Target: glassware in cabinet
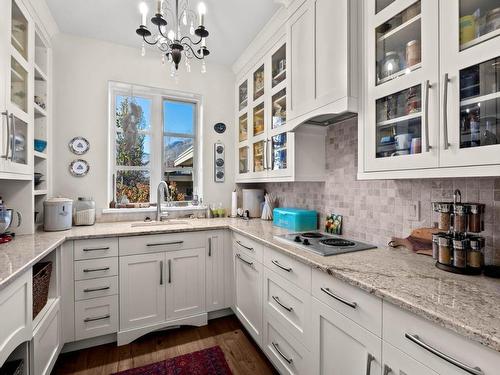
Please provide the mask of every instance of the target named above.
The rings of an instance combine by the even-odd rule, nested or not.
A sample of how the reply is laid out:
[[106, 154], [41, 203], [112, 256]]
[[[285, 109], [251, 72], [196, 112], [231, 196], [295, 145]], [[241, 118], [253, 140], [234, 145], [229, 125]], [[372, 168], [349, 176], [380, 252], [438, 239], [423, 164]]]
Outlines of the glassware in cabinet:
[[28, 21], [19, 7], [15, 0], [12, 1], [11, 24], [11, 44], [24, 59], [28, 61], [28, 37], [29, 27]]
[[496, 0], [459, 0], [459, 42], [461, 50], [471, 47], [493, 37], [500, 35], [500, 3]]
[[248, 117], [247, 113], [245, 113], [239, 117], [239, 138], [238, 136], [239, 142], [247, 141], [248, 137]]
[[256, 136], [264, 133], [265, 128], [264, 123], [264, 102], [263, 102], [255, 107], [254, 106], [253, 113], [253, 136]]
[[379, 85], [408, 73], [421, 67], [421, 58], [422, 54], [421, 41], [421, 4], [419, 0], [392, 18], [378, 26], [375, 33], [376, 37], [376, 60], [375, 64], [376, 74], [376, 84]]
[[246, 107], [248, 103], [248, 80], [245, 80], [239, 87], [238, 93], [239, 103], [239, 109], [240, 111]]
[[248, 168], [248, 159], [249, 161], [248, 154], [249, 147], [245, 146], [240, 148], [239, 149], [239, 173], [241, 174], [248, 173], [249, 169]]
[[287, 168], [287, 133], [282, 133], [271, 137], [271, 170], [281, 170]]
[[265, 74], [264, 65], [260, 67], [254, 72], [253, 77], [254, 96], [254, 100], [256, 100], [262, 96], [264, 95], [265, 83]]
[[256, 142], [253, 145], [253, 172], [261, 172], [265, 170], [265, 164], [264, 166], [265, 160], [265, 140], [260, 141]]
[[272, 68], [272, 86], [273, 88], [282, 82], [286, 79], [286, 44], [283, 44], [272, 56], [271, 60]]
[[284, 88], [272, 96], [272, 129], [282, 126], [286, 123], [286, 113], [287, 109], [286, 102], [286, 88]]
[[484, 62], [461, 70], [459, 75], [460, 77], [460, 148], [467, 148], [487, 146], [500, 144], [500, 127], [498, 127], [500, 115], [500, 58], [496, 58]]

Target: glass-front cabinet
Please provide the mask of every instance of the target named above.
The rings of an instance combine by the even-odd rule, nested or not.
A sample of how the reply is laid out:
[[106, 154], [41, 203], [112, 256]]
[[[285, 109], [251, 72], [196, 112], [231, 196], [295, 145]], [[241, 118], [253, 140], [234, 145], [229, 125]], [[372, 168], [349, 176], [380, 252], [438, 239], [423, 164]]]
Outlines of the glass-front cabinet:
[[15, 0], [5, 1], [6, 9], [2, 9], [0, 24], [1, 45], [0, 50], [0, 66], [2, 70], [0, 81], [1, 86], [0, 105], [1, 116], [0, 127], [0, 172], [23, 174], [31, 174], [32, 164], [31, 158], [33, 145], [33, 96], [34, 89], [33, 78], [34, 40], [34, 25], [22, 3]]

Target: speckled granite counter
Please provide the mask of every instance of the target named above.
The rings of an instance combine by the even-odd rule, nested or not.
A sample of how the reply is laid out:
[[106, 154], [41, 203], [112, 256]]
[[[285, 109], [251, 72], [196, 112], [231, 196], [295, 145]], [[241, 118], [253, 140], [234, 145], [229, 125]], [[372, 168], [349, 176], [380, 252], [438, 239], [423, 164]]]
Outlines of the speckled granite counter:
[[130, 222], [112, 223], [103, 223], [90, 227], [79, 227], [65, 232], [49, 233], [38, 233], [32, 236], [18, 236], [12, 243], [0, 245], [0, 290], [39, 260], [66, 240], [116, 236], [124, 236], [188, 231], [222, 229], [228, 228], [288, 254], [297, 259], [360, 288], [385, 300], [450, 329], [466, 337], [500, 352], [500, 280], [479, 277], [456, 275], [435, 269], [432, 258], [414, 254], [404, 249], [386, 249], [382, 248], [328, 257], [322, 257], [275, 240], [274, 236], [287, 231], [273, 227], [271, 223], [258, 220], [244, 221], [237, 219], [188, 219], [189, 225], [170, 225], [132, 228]]

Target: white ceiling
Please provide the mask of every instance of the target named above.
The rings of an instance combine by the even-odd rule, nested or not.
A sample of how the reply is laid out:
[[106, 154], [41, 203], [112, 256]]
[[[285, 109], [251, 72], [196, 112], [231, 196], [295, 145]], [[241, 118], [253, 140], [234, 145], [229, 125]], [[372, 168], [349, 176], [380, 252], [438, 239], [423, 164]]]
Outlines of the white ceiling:
[[[140, 22], [140, 15], [137, 7], [141, 0], [46, 0], [52, 14], [61, 32], [108, 41], [116, 43], [140, 48], [141, 42], [135, 31]], [[232, 64], [240, 55], [280, 6], [275, 0], [204, 0], [207, 7], [206, 26], [211, 35], [207, 39], [207, 47], [211, 50], [210, 60], [224, 64]], [[148, 20], [155, 5], [155, 0], [146, 0], [150, 10]], [[195, 10], [199, 0], [190, 0], [191, 8]]]

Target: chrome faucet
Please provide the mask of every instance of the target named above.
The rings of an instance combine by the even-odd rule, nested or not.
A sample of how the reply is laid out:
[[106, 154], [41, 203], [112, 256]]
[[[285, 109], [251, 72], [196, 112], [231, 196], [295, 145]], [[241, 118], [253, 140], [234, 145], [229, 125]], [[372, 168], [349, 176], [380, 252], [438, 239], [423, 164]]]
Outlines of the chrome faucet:
[[166, 199], [168, 203], [170, 200], [170, 191], [168, 186], [165, 181], [162, 180], [159, 184], [157, 188], [157, 207], [156, 220], [159, 221], [163, 221], [163, 220], [168, 218], [168, 212], [163, 213], [162, 210], [161, 206], [164, 199], [163, 198], [165, 189], [167, 191], [167, 195]]

